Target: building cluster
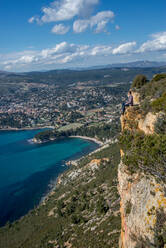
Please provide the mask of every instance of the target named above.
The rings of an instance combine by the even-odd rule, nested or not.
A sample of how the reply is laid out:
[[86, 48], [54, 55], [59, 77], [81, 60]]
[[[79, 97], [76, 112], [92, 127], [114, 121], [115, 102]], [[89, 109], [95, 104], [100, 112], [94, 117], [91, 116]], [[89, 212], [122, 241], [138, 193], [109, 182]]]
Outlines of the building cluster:
[[55, 85], [30, 83], [28, 84], [22, 84], [21, 87], [17, 88], [13, 91], [9, 91], [0, 93], [0, 128], [29, 128], [51, 126], [56, 127], [60, 127], [67, 124], [77, 122], [84, 124], [94, 122], [112, 121], [119, 113], [119, 96], [115, 96], [108, 87], [87, 86], [81, 86], [78, 84], [70, 85], [66, 87], [60, 87]]

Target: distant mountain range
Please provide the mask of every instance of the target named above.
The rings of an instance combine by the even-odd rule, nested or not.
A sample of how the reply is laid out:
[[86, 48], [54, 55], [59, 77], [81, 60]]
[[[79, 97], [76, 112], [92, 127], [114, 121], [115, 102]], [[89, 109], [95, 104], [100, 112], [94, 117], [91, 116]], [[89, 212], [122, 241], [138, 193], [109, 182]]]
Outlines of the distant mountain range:
[[113, 68], [125, 68], [123, 67], [130, 68], [144, 68], [157, 67], [166, 66], [166, 62], [162, 62], [148, 61], [134, 61], [136, 62], [120, 63], [116, 63], [107, 65], [99, 66], [95, 66], [87, 68], [85, 69], [96, 69]]
[[[60, 73], [64, 71], [70, 71], [74, 70], [78, 71], [91, 70], [101, 69], [118, 68], [146, 68], [159, 67], [166, 66], [166, 62], [162, 62], [148, 61], [144, 60], [146, 61], [139, 61], [124, 63], [116, 63], [105, 65], [94, 66], [88, 67], [83, 67], [77, 68], [79, 67], [75, 67], [68, 69], [60, 69], [50, 70], [32, 71], [28, 73], [46, 73], [50, 71], [54, 71], [58, 72], [59, 71]], [[18, 74], [25, 75], [29, 72], [21, 73], [8, 72], [6, 71], [0, 70], [0, 76], [10, 74]]]
[[74, 68], [70, 69], [60, 69], [45, 71], [35, 71], [22, 73], [18, 73], [10, 72], [0, 71], [0, 85], [4, 84], [15, 83], [41, 83], [48, 84], [67, 85], [72, 84], [78, 82], [91, 82], [89, 81], [97, 82], [100, 84], [104, 84], [126, 82], [130, 82], [138, 74], [142, 74], [146, 75], [148, 79], [151, 79], [154, 74], [162, 73], [166, 73], [166, 62], [160, 62], [140, 61], [135, 62], [127, 63], [121, 63], [103, 66], [84, 68], [78, 69]]

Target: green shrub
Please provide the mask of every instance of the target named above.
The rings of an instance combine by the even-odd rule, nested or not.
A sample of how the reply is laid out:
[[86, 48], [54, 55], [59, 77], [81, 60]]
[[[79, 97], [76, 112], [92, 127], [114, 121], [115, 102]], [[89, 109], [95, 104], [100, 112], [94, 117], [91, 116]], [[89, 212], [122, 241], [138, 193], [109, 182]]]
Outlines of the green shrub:
[[130, 201], [129, 200], [126, 204], [126, 208], [125, 209], [126, 215], [129, 215], [131, 212], [132, 205]]
[[81, 217], [78, 215], [75, 214], [71, 215], [71, 221], [73, 224], [77, 224], [81, 222]]
[[97, 203], [97, 210], [99, 214], [105, 214], [109, 209], [108, 205], [105, 200], [104, 197], [100, 197]]
[[152, 135], [144, 135], [143, 133], [137, 132], [124, 132], [120, 138], [120, 144], [122, 148], [125, 152], [125, 154], [123, 157], [123, 161], [124, 163], [128, 168], [131, 174], [136, 172], [139, 171], [143, 171], [147, 174], [150, 174], [154, 176], [159, 180], [161, 180], [165, 181], [165, 177], [166, 169], [165, 165], [166, 155], [166, 134], [164, 135], [160, 135], [156, 134]]
[[165, 247], [166, 241], [166, 213], [165, 215], [164, 210], [165, 209], [161, 208], [159, 210], [158, 209], [156, 214], [157, 216], [157, 220], [155, 226], [155, 232], [157, 247], [161, 247], [161, 248]]
[[153, 111], [157, 112], [162, 111], [166, 112], [166, 94], [165, 92], [162, 96], [155, 100], [151, 103], [152, 109]]
[[137, 75], [134, 79], [132, 84], [132, 88], [140, 88], [148, 82], [148, 81], [145, 75], [142, 75], [141, 74]]
[[161, 113], [157, 120], [155, 124], [155, 132], [158, 134], [165, 134], [166, 132], [166, 116], [163, 112], [162, 115]]
[[153, 78], [152, 80], [155, 81], [159, 81], [166, 78], [166, 73], [162, 73], [160, 74], [156, 74]]
[[[166, 92], [166, 79], [159, 81], [155, 81], [153, 80], [150, 82], [144, 85], [139, 91], [141, 98], [141, 109], [143, 110], [144, 114], [146, 114], [151, 111], [156, 112], [162, 111], [166, 112], [166, 94], [163, 94], [163, 92]], [[156, 99], [152, 101], [152, 99]]]
[[151, 109], [151, 106], [149, 97], [148, 97], [146, 98], [145, 98], [144, 102], [143, 100], [141, 104], [141, 108], [143, 111], [144, 115], [148, 113]]

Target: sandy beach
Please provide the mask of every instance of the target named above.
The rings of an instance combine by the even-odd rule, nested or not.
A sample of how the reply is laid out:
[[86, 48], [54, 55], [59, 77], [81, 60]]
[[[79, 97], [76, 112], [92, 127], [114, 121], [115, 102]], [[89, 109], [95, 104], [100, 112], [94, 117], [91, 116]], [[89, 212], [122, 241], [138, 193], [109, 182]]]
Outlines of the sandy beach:
[[69, 138], [78, 138], [92, 141], [102, 146], [103, 145], [105, 144], [101, 141], [97, 140], [97, 139], [85, 136], [69, 136]]

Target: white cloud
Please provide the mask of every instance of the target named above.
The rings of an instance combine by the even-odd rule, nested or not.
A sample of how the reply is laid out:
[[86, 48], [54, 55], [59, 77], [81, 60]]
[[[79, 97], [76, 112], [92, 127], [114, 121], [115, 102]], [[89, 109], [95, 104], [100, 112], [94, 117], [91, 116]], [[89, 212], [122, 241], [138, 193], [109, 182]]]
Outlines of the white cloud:
[[83, 32], [88, 28], [89, 24], [89, 20], [78, 20], [74, 22], [73, 25], [73, 29], [75, 33], [79, 33]]
[[94, 16], [93, 16], [88, 19], [76, 20], [73, 25], [73, 29], [75, 33], [80, 33], [84, 31], [88, 28], [95, 28], [95, 32], [99, 33], [100, 32], [106, 31], [105, 29], [108, 22], [114, 18], [114, 13], [111, 11], [101, 11], [103, 12], [99, 12]]
[[31, 63], [35, 60], [36, 60], [38, 59], [34, 57], [36, 56], [31, 56], [25, 55], [27, 56], [22, 56], [18, 61], [22, 63]]
[[15, 59], [11, 60], [13, 59], [4, 62], [3, 64], [7, 66], [10, 66], [16, 64], [23, 64], [21, 65], [26, 64], [31, 64], [33, 62], [37, 62], [38, 60], [38, 58], [34, 56], [29, 55], [25, 55], [20, 57], [17, 59]]
[[120, 30], [120, 26], [118, 25], [116, 25], [115, 28], [116, 30]]
[[[142, 53], [138, 53], [135, 41], [131, 42], [124, 43], [116, 47], [110, 44], [106, 45], [82, 45], [69, 43], [65, 41], [57, 44], [53, 47], [40, 50], [26, 50], [21, 52], [8, 54], [0, 54], [0, 70], [13, 70], [18, 71], [42, 69], [54, 68], [59, 66], [61, 68], [67, 68], [75, 66], [89, 66], [91, 60], [91, 65], [103, 64], [110, 63], [112, 58], [112, 63], [120, 61], [125, 58], [129, 55], [136, 60], [140, 58], [145, 57], [143, 51], [148, 52], [146, 51], [158, 51], [166, 49], [165, 42], [165, 33], [161, 33], [159, 34], [153, 35], [153, 39], [150, 44], [153, 44], [153, 50], [151, 46], [149, 50], [149, 41], [143, 43], [141, 47], [142, 49]], [[162, 53], [163, 59], [165, 55], [165, 52]], [[83, 28], [82, 24], [79, 28]], [[124, 55], [121, 58], [120, 55]], [[152, 54], [151, 52], [148, 54]]]
[[62, 35], [67, 33], [69, 31], [70, 27], [66, 26], [65, 26], [62, 24], [59, 24], [55, 25], [52, 29], [52, 33], [58, 34]]
[[3, 57], [3, 62], [1, 59], [0, 61], [0, 65], [3, 65], [5, 69], [10, 70], [8, 69], [17, 68], [26, 68], [26, 66], [30, 66], [33, 68], [36, 66], [43, 66], [63, 64], [64, 65], [68, 63], [79, 61], [80, 61], [81, 64], [85, 59], [89, 59], [90, 57], [101, 56], [105, 56], [111, 54], [112, 49], [111, 46], [94, 46], [84, 45], [70, 44], [66, 42], [62, 42], [60, 43], [55, 45], [55, 47], [45, 49], [38, 51], [30, 51], [28, 55], [28, 51], [24, 51], [20, 53], [17, 53], [13, 55], [6, 55], [6, 57]]
[[141, 53], [143, 53], [141, 52], [154, 51], [166, 50], [166, 32], [162, 32], [160, 33], [159, 33], [151, 35], [152, 39], [153, 40], [150, 40], [142, 44], [141, 47], [136, 51]]
[[136, 42], [130, 42], [122, 44], [116, 48], [113, 49], [112, 54], [116, 55], [117, 54], [124, 54], [128, 53], [133, 52], [133, 48], [136, 46]]
[[[31, 17], [27, 22], [32, 23], [36, 22], [39, 24], [53, 22], [67, 21], [71, 20], [75, 17], [75, 20], [73, 24], [73, 29], [75, 33], [80, 33], [84, 31], [88, 28], [92, 28], [95, 33], [106, 32], [106, 25], [114, 18], [114, 14], [111, 10], [98, 12], [96, 15], [90, 17], [91, 13], [94, 8], [99, 2], [101, 0], [56, 0], [51, 3], [48, 7], [43, 7], [42, 9], [42, 13], [41, 17], [35, 16]], [[68, 29], [63, 24], [59, 24], [55, 26], [54, 26], [52, 30], [53, 33], [62, 34], [63, 34], [67, 33]]]
[[108, 55], [112, 53], [112, 47], [110, 46], [97, 46], [93, 48], [92, 47], [91, 54], [92, 55], [94, 56], [99, 55]]
[[0, 63], [1, 65], [5, 65], [6, 68], [4, 69], [8, 70], [11, 67], [17, 64], [21, 65], [21, 64], [23, 65], [28, 64], [32, 64], [33, 62], [37, 62], [37, 60], [38, 60], [36, 55], [37, 53], [36, 51], [28, 50], [24, 50], [26, 51], [18, 52], [19, 53], [4, 54], [2, 60], [1, 58]]
[[97, 33], [104, 32], [105, 31], [106, 33], [106, 29], [105, 28], [107, 24], [107, 22], [108, 21], [104, 20], [98, 23], [96, 28], [95, 31]]
[[35, 17], [30, 17], [32, 18], [29, 18], [28, 22], [31, 23], [33, 23], [35, 21]]
[[23, 68], [46, 68], [51, 65], [54, 66], [59, 65], [63, 65], [63, 66], [79, 62], [81, 64], [83, 64], [85, 60], [88, 60], [96, 57], [101, 58], [105, 58], [114, 54], [122, 53], [123, 54], [129, 52], [136, 42], [127, 43], [122, 45], [117, 48], [113, 49], [111, 45], [98, 45], [94, 46], [84, 45], [71, 44], [64, 41], [55, 45], [54, 47], [45, 49], [38, 51], [27, 50], [19, 53], [9, 54], [0, 58], [0, 64], [3, 69], [10, 70], [13, 68], [17, 68], [17, 70], [23, 70]]
[[92, 26], [96, 25], [102, 21], [105, 20], [107, 21], [108, 19], [108, 21], [113, 18], [114, 18], [114, 13], [111, 11], [101, 11], [103, 12], [98, 12], [96, 15], [91, 17], [91, 24]]
[[5, 71], [9, 71], [12, 70], [12, 65], [6, 65], [4, 68]]
[[[43, 13], [42, 17], [40, 19], [41, 22], [44, 23], [62, 21], [69, 20], [75, 17], [76, 16], [85, 16], [90, 13], [94, 6], [98, 4], [99, 2], [99, 0], [58, 0], [52, 2], [49, 7], [43, 7], [42, 11]], [[33, 17], [29, 19], [29, 22], [39, 21], [38, 18], [34, 17]]]
[[76, 45], [72, 44], [68, 44], [67, 42], [62, 42], [58, 44], [55, 47], [46, 49], [43, 49], [40, 54], [43, 58], [47, 58], [52, 56], [54, 55], [68, 53], [74, 53], [76, 50]]

